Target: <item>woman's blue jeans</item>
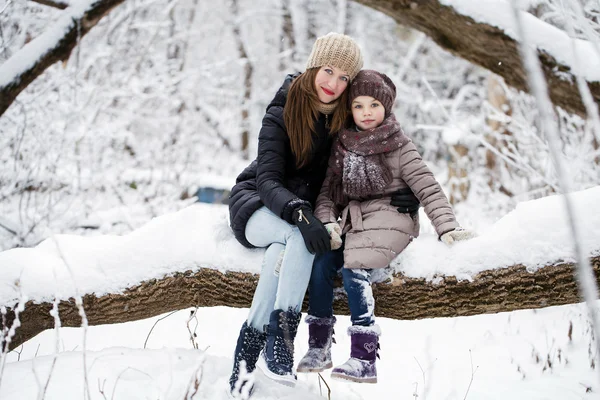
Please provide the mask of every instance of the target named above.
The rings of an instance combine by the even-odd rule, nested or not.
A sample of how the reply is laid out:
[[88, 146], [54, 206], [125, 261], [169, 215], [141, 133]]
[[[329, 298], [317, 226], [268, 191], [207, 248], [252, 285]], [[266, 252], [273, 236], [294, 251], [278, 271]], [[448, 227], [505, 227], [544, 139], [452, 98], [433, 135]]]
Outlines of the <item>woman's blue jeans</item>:
[[[289, 310], [300, 311], [310, 277], [314, 256], [307, 249], [303, 238], [298, 228], [290, 224], [273, 213], [264, 205], [251, 216], [246, 226], [245, 233], [246, 239], [253, 245], [257, 247], [266, 247], [260, 277], [253, 299], [248, 318], [248, 324], [261, 331], [264, 325], [268, 324], [271, 312], [275, 310]], [[280, 268], [276, 271], [277, 262], [282, 256]]]
[[309, 286], [309, 315], [324, 318], [333, 316], [334, 283], [334, 279], [341, 268], [344, 287], [348, 297], [348, 303], [351, 314], [351, 320], [353, 325], [369, 326], [375, 324], [374, 309], [375, 303], [371, 286], [371, 269], [353, 269], [343, 268], [343, 245], [342, 248], [325, 253], [316, 257], [314, 261]]

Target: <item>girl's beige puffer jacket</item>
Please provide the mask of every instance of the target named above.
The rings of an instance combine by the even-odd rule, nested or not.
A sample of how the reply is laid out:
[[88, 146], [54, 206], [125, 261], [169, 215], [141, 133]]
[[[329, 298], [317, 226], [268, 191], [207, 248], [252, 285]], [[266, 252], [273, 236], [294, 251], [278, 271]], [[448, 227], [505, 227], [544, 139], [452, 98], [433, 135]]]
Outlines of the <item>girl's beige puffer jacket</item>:
[[340, 225], [345, 235], [344, 264], [345, 268], [362, 268], [369, 269], [386, 267], [419, 233], [419, 225], [418, 214], [412, 215], [397, 212], [397, 208], [390, 204], [392, 193], [408, 186], [419, 200], [439, 236], [458, 227], [452, 208], [438, 183], [418, 152], [414, 144], [410, 141], [399, 149], [385, 154], [387, 164], [393, 176], [393, 182], [382, 191], [367, 198], [350, 198], [349, 203], [340, 211], [329, 198], [329, 183], [332, 177], [332, 165], [336, 157], [330, 157], [328, 171], [317, 201], [315, 216], [325, 224], [336, 221], [341, 217]]

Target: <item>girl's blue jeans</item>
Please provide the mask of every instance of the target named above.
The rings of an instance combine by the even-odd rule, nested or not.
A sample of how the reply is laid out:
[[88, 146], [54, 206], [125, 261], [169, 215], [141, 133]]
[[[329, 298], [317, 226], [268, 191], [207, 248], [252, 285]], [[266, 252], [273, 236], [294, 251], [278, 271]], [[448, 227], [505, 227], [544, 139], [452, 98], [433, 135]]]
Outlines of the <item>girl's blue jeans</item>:
[[318, 256], [314, 260], [309, 286], [309, 308], [308, 313], [313, 316], [324, 318], [333, 316], [334, 283], [334, 279], [341, 268], [344, 287], [348, 297], [348, 303], [351, 314], [351, 320], [353, 325], [369, 326], [375, 324], [374, 309], [374, 301], [371, 284], [371, 269], [353, 269], [343, 268], [343, 245], [340, 249], [331, 251]]
[[[253, 299], [248, 318], [248, 324], [261, 331], [264, 325], [268, 324], [271, 312], [275, 310], [293, 310], [299, 312], [303, 301], [311, 274], [311, 267], [313, 263], [314, 257], [307, 249], [303, 238], [298, 228], [290, 224], [273, 213], [267, 207], [263, 206], [250, 217], [245, 230], [246, 239], [254, 246], [266, 248], [259, 280]], [[276, 272], [278, 261], [282, 256], [280, 267]]]

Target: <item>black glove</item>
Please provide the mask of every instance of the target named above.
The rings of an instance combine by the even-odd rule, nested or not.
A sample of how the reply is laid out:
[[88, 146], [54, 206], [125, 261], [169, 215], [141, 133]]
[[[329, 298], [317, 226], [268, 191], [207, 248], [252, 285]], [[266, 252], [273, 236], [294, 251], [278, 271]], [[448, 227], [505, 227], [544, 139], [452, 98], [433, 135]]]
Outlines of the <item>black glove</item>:
[[299, 229], [303, 237], [306, 246], [309, 252], [313, 254], [321, 254], [331, 250], [330, 237], [324, 225], [316, 218], [314, 216], [311, 209], [305, 206], [301, 206], [294, 210], [293, 215], [293, 221]]
[[412, 214], [418, 212], [420, 205], [419, 201], [410, 188], [404, 188], [392, 193], [390, 204], [393, 206], [398, 207], [397, 210], [400, 213], [408, 213]]

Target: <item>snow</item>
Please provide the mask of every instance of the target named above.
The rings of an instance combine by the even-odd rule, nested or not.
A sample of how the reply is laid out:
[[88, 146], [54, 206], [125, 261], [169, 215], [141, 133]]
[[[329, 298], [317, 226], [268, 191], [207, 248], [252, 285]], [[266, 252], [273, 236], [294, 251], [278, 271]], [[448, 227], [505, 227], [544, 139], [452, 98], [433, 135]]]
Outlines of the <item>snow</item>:
[[71, 30], [76, 21], [80, 20], [97, 0], [79, 0], [62, 12], [58, 20], [41, 35], [37, 37], [23, 47], [4, 63], [0, 67], [0, 88], [7, 87], [9, 84], [17, 82], [24, 73], [30, 69], [40, 59], [57, 46], [60, 41], [64, 39], [65, 33]]
[[[522, 264], [532, 271], [557, 261], [574, 262], [576, 258], [574, 246], [564, 206], [564, 196], [556, 195], [519, 203], [516, 208], [494, 224], [482, 230], [476, 238], [448, 247], [438, 242], [436, 237], [432, 235], [421, 236], [393, 261], [392, 266], [396, 272], [401, 272], [411, 277], [433, 279], [435, 275], [454, 275], [459, 279], [470, 280], [479, 272], [518, 264]], [[600, 213], [596, 212], [600, 199], [600, 186], [573, 193], [570, 197], [573, 204], [573, 208], [580, 211], [577, 222], [583, 235], [581, 244], [588, 255], [600, 255]], [[422, 224], [426, 218], [421, 217]]]
[[[599, 399], [598, 371], [592, 366], [596, 344], [585, 304], [467, 317], [401, 321], [377, 318], [381, 330], [382, 359], [378, 362], [379, 384], [373, 385], [332, 382], [328, 372], [323, 373], [333, 399], [401, 398], [420, 399]], [[93, 399], [167, 398], [224, 399], [237, 333], [249, 310], [217, 307], [200, 309], [190, 321], [190, 309], [125, 324], [47, 330], [0, 359], [0, 399], [83, 399], [88, 391]], [[131, 285], [183, 271], [204, 268], [259, 273], [264, 250], [246, 250], [234, 239], [228, 226], [226, 206], [195, 204], [180, 211], [159, 217], [128, 234], [87, 237], [56, 235], [36, 246], [0, 252], [0, 305], [9, 306], [29, 300], [50, 302], [87, 293], [119, 293]], [[470, 280], [480, 271], [523, 263], [532, 271], [545, 265], [576, 259], [564, 208], [564, 196], [557, 195], [518, 204], [516, 209], [495, 223], [478, 227], [478, 238], [449, 247], [439, 242], [421, 209], [422, 234], [394, 262], [389, 271], [434, 281], [444, 274]], [[591, 42], [568, 38], [567, 34], [523, 12], [528, 41], [589, 81], [600, 81], [600, 56]], [[46, 53], [96, 0], [77, 0], [39, 36], [17, 51], [0, 68], [0, 88], [12, 83]], [[582, 213], [578, 219], [585, 255], [600, 255], [600, 186], [572, 193], [573, 208]], [[513, 38], [519, 37], [508, 0], [441, 0], [474, 20], [497, 26]], [[257, 372], [255, 400], [327, 398], [327, 389], [314, 374], [300, 375], [297, 389], [274, 384]], [[100, 170], [107, 181], [118, 181], [115, 176], [136, 181], [149, 175], [168, 183], [171, 175], [137, 167]], [[351, 325], [347, 316], [338, 316], [336, 343], [333, 347], [333, 364], [338, 365], [347, 360], [350, 344], [345, 329]], [[86, 223], [110, 226], [108, 213], [121, 214], [126, 221], [142, 204], [124, 206], [90, 213]], [[231, 187], [231, 179], [207, 176], [199, 158], [192, 157], [195, 172], [205, 177], [199, 182], [195, 176], [184, 181], [222, 189]], [[361, 36], [357, 38], [379, 63], [399, 58], [394, 53]], [[464, 139], [465, 128], [442, 128], [441, 140], [448, 145]], [[307, 329], [303, 322], [296, 341], [296, 362], [307, 351]], [[14, 214], [0, 216], [0, 225], [12, 229], [25, 223]], [[355, 32], [370, 31], [365, 26], [383, 26], [350, 15]], [[577, 151], [578, 159], [569, 159], [570, 166], [580, 162], [586, 167], [577, 169], [594, 175], [593, 166], [585, 166], [585, 149]], [[307, 17], [293, 21], [297, 39], [305, 37]], [[425, 101], [418, 110], [422, 126], [433, 126], [438, 119], [427, 118]], [[461, 221], [467, 229], [483, 211], [475, 207]], [[300, 7], [302, 2], [291, 2], [296, 15], [323, 14]], [[60, 120], [66, 116], [55, 112], [35, 117], [40, 121]], [[54, 101], [69, 110], [68, 118], [79, 106], [61, 98]], [[399, 79], [406, 91], [411, 82], [404, 64]], [[212, 118], [229, 120], [218, 113], [225, 108], [208, 105]], [[119, 136], [118, 128], [99, 122], [101, 129]], [[199, 65], [215, 65], [198, 50]], [[203, 156], [226, 174], [224, 163]], [[105, 48], [89, 46], [90, 54], [107, 53]], [[131, 146], [132, 134], [123, 132], [123, 143]], [[417, 74], [436, 75], [429, 69], [416, 67]], [[227, 51], [226, 43], [208, 35], [213, 42]], [[438, 78], [445, 86], [453, 84], [450, 76]], [[208, 19], [222, 26], [222, 20], [212, 13]], [[544, 148], [535, 150], [536, 156], [545, 160]], [[227, 91], [221, 86], [214, 90], [222, 98]], [[132, 56], [117, 49], [115, 58]], [[188, 322], [197, 336], [190, 341]], [[36, 126], [28, 119], [30, 137]], [[57, 82], [77, 76], [60, 75]], [[115, 59], [107, 64], [120, 71]], [[135, 149], [141, 154], [154, 154], [144, 149]], [[196, 378], [199, 392], [192, 396]], [[590, 179], [578, 187], [586, 187], [595, 180]], [[133, 85], [133, 98], [141, 89]], [[309, 46], [305, 40], [298, 40], [299, 46]], [[100, 71], [110, 69], [98, 62]], [[565, 126], [563, 134], [574, 137]], [[34, 102], [41, 105], [48, 95]], [[529, 7], [540, 1], [527, 0]], [[24, 165], [36, 164], [25, 158]], [[422, 53], [416, 58], [428, 60]]]
[[[382, 331], [377, 384], [357, 384], [331, 380], [330, 369], [321, 374], [331, 389], [331, 399], [357, 400], [395, 397], [399, 399], [538, 400], [547, 399], [574, 400], [598, 398], [598, 389], [588, 353], [591, 342], [585, 305], [576, 305], [467, 317], [400, 321], [383, 318], [376, 320]], [[186, 324], [190, 314], [189, 310], [129, 323], [89, 327], [87, 337], [88, 382], [92, 399], [182, 399], [193, 377], [201, 375], [199, 392], [193, 399], [224, 400], [237, 333], [249, 310], [217, 307], [199, 309], [197, 315], [197, 351], [191, 344]], [[35, 399], [39, 391], [38, 381], [44, 386], [54, 357], [56, 334], [50, 329], [26, 343], [20, 351], [20, 362], [16, 351], [9, 354], [0, 389], [0, 398], [7, 400]], [[45, 399], [78, 400], [83, 398], [84, 386], [80, 328], [60, 328], [59, 336], [60, 349]], [[327, 399], [327, 387], [319, 382], [318, 374], [298, 374], [299, 383], [295, 389], [270, 382], [261, 372], [255, 372], [256, 389], [252, 400], [279, 399]], [[345, 329], [350, 325], [349, 316], [338, 316], [332, 354], [334, 366], [346, 362], [351, 345]], [[308, 329], [302, 321], [295, 343], [295, 362], [299, 360], [308, 348]]]
[[[538, 49], [544, 50], [560, 63], [569, 67], [572, 74], [580, 76], [591, 82], [600, 81], [600, 55], [592, 42], [580, 39], [570, 38], [566, 32], [547, 23], [524, 11], [520, 11], [526, 35], [530, 44]], [[476, 21], [494, 26], [502, 30], [510, 37], [519, 41], [518, 30], [514, 18], [514, 14], [509, 1], [501, 0], [482, 0], [478, 1], [464, 0], [441, 0], [440, 3], [454, 8], [459, 13], [472, 18]], [[578, 63], [577, 60], [585, 60], [585, 63]]]
[[[180, 211], [156, 218], [141, 228], [123, 236], [109, 235], [86, 237], [71, 235], [55, 235], [33, 248], [19, 248], [0, 252], [0, 263], [3, 272], [0, 278], [0, 304], [8, 305], [22, 297], [38, 302], [74, 297], [79, 293], [94, 293], [99, 296], [109, 293], [119, 293], [128, 287], [150, 279], [160, 278], [181, 271], [208, 268], [259, 274], [264, 249], [244, 249], [235, 239], [228, 225], [226, 206], [197, 203]], [[439, 275], [453, 275], [460, 279], [470, 280], [481, 271], [521, 264], [532, 270], [560, 261], [575, 261], [575, 256], [563, 204], [563, 196], [557, 195], [518, 204], [516, 209], [492, 225], [482, 230], [476, 238], [449, 247], [438, 241], [436, 235], [424, 233], [393, 261], [391, 270], [411, 277], [432, 280]], [[600, 186], [571, 194], [575, 209], [590, 211], [579, 217], [579, 223], [584, 234], [582, 245], [587, 254], [600, 254], [600, 213], [592, 212], [600, 202]], [[427, 217], [421, 214], [421, 225], [427, 224]]]

